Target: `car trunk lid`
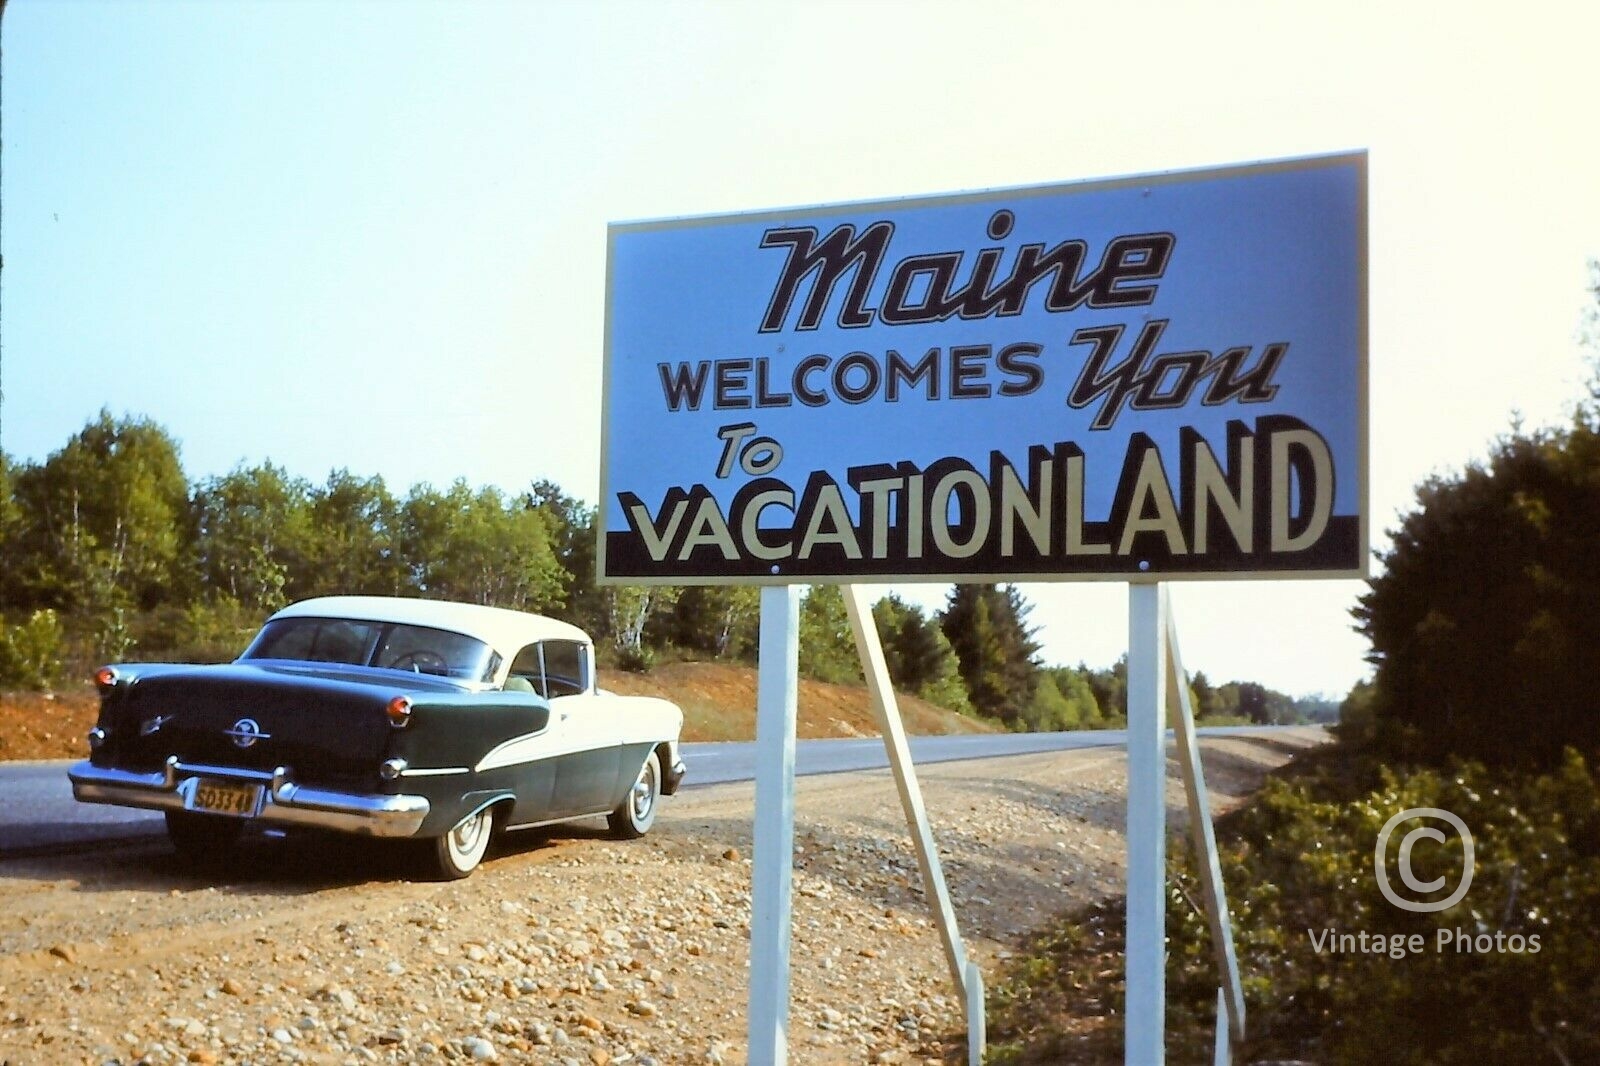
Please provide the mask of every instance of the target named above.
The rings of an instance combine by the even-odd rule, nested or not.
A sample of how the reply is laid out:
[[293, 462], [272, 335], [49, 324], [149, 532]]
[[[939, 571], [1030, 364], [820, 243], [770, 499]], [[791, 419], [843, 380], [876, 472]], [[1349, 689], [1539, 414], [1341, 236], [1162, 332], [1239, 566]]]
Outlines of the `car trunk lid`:
[[374, 783], [392, 732], [384, 709], [395, 696], [438, 687], [453, 689], [446, 681], [401, 679], [389, 672], [237, 663], [228, 665], [168, 669], [137, 678], [125, 693], [117, 714], [123, 725], [122, 757], [136, 764], [156, 766], [175, 754], [182, 763], [264, 771], [286, 766], [295, 780], [306, 784]]

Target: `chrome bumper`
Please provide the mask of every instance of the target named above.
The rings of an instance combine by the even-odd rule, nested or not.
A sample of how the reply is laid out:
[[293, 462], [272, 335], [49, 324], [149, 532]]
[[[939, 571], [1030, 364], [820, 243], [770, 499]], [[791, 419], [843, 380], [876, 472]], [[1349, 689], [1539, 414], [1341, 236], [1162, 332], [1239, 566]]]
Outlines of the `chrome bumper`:
[[673, 795], [678, 791], [687, 771], [686, 765], [681, 758], [665, 772], [662, 788], [663, 795]]
[[172, 755], [161, 772], [141, 773], [95, 766], [87, 760], [74, 765], [67, 771], [77, 801], [163, 810], [192, 810], [197, 782], [202, 778], [261, 786], [256, 812], [242, 817], [275, 826], [316, 828], [380, 837], [410, 837], [416, 833], [431, 809], [425, 797], [406, 795], [357, 794], [313, 789], [291, 782], [288, 769], [281, 767], [271, 772], [183, 763]]

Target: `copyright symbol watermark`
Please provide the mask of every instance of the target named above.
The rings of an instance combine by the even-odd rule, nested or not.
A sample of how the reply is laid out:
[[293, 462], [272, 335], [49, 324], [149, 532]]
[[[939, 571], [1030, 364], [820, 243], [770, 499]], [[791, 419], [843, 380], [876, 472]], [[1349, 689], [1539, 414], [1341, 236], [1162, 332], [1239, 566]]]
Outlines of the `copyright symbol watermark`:
[[[1380, 891], [1392, 905], [1408, 911], [1422, 913], [1438, 912], [1452, 907], [1464, 897], [1470, 886], [1474, 872], [1474, 843], [1472, 835], [1464, 821], [1451, 812], [1436, 808], [1411, 808], [1399, 812], [1386, 822], [1377, 837], [1374, 867]], [[1404, 898], [1390, 884], [1387, 866], [1388, 843], [1396, 828], [1406, 821], [1431, 819], [1447, 823], [1462, 840], [1462, 875], [1458, 886], [1445, 899], [1429, 902]], [[1427, 896], [1442, 890], [1448, 881], [1442, 876], [1422, 882], [1412, 868], [1412, 849], [1421, 838], [1444, 844], [1448, 838], [1442, 831], [1424, 824], [1410, 830], [1402, 839], [1398, 849], [1397, 862], [1400, 878], [1406, 887], [1419, 896]]]

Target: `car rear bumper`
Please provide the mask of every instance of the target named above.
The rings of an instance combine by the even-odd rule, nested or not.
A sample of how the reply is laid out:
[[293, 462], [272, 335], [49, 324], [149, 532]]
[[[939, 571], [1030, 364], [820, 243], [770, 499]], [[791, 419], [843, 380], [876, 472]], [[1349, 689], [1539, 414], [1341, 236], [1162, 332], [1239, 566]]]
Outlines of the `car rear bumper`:
[[67, 771], [77, 801], [162, 810], [195, 810], [195, 791], [202, 780], [256, 786], [255, 810], [236, 816], [274, 826], [314, 828], [379, 837], [410, 837], [416, 834], [431, 809], [427, 798], [411, 795], [362, 794], [309, 788], [291, 781], [287, 769], [280, 767], [271, 773], [205, 765], [184, 764], [175, 756], [167, 758], [163, 771], [146, 773], [96, 766], [87, 760], [74, 765]]

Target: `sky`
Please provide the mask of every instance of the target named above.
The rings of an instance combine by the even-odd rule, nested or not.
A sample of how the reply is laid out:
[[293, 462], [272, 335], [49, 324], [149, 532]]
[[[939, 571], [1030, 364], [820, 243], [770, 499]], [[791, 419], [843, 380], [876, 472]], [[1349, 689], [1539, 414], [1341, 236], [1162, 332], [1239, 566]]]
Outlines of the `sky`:
[[[1371, 548], [1381, 550], [1419, 481], [1480, 458], [1516, 416], [1531, 426], [1561, 421], [1588, 376], [1576, 339], [1589, 259], [1600, 257], [1600, 149], [1592, 135], [1593, 4], [1473, 4], [686, 3], [58, 2], [11, 0], [0, 26], [0, 446], [16, 460], [42, 461], [102, 409], [154, 418], [178, 438], [191, 480], [268, 459], [316, 482], [338, 467], [381, 476], [394, 488], [464, 479], [514, 490], [542, 477], [593, 503], [598, 496], [607, 223], [988, 189], [1364, 149], [1369, 152]], [[1342, 694], [1369, 671], [1349, 612], [1365, 585], [1346, 581], [1176, 582], [1171, 593], [1186, 667], [1296, 693]], [[1024, 584], [1046, 661], [1107, 666], [1127, 648], [1127, 588], [1116, 583]], [[914, 585], [904, 595], [937, 607], [945, 589]]]

